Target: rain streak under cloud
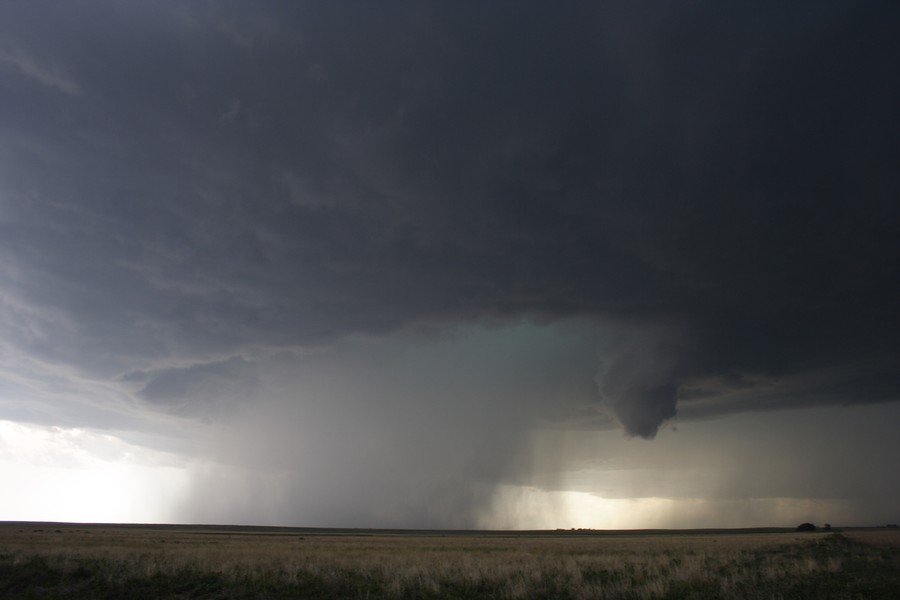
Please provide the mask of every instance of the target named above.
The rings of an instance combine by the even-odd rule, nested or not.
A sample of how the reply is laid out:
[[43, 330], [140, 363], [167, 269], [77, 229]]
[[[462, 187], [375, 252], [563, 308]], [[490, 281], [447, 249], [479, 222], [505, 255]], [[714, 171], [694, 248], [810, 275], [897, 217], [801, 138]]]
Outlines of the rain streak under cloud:
[[215, 522], [297, 525], [423, 527], [657, 527], [791, 525], [804, 520], [870, 524], [898, 521], [897, 439], [892, 427], [900, 413], [900, 152], [898, 7], [891, 3], [811, 2], [728, 5], [706, 0], [678, 7], [656, 2], [466, 6], [455, 3], [9, 3], [0, 11], [0, 467], [17, 491], [0, 501], [0, 519]]

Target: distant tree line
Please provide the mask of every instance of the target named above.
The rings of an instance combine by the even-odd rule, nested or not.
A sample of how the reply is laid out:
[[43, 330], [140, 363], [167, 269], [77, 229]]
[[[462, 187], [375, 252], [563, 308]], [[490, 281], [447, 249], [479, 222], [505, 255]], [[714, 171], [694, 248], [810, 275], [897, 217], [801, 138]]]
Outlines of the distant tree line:
[[[815, 531], [818, 529], [816, 525], [807, 522], [800, 525], [796, 527], [798, 531]], [[829, 523], [825, 523], [823, 529], [825, 531], [832, 531], [832, 525]]]

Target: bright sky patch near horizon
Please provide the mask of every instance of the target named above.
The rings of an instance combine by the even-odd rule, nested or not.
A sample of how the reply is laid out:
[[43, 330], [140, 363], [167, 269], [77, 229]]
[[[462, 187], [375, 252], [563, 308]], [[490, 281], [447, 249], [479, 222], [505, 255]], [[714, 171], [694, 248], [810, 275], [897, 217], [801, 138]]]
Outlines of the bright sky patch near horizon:
[[0, 5], [0, 463], [2, 520], [229, 523], [339, 527], [594, 528], [791, 526], [803, 521], [872, 525], [900, 522], [897, 424], [900, 416], [900, 140], [899, 7], [891, 2], [764, 2], [738, 6], [703, 0], [684, 6], [627, 1], [562, 7], [540, 2], [472, 7], [449, 2], [245, 3], [30, 2]]

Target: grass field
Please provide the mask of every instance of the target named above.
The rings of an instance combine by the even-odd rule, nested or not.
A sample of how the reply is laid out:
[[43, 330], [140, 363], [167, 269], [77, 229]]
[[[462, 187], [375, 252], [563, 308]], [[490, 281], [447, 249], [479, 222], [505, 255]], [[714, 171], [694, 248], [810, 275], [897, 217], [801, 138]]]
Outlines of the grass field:
[[805, 533], [782, 530], [731, 532], [424, 532], [165, 526], [119, 526], [16, 523], [0, 523], [0, 598], [614, 598], [859, 598], [900, 598], [900, 531], [887, 529]]

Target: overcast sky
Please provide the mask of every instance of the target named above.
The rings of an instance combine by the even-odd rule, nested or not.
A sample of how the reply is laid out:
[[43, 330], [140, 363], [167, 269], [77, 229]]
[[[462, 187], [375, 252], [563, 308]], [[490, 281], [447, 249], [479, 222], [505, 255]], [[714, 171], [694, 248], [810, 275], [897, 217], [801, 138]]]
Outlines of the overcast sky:
[[900, 521], [900, 435], [900, 40], [900, 4], [890, 1], [719, 2], [152, 2], [98, 1], [0, 3], [0, 468], [4, 482], [0, 519], [213, 522], [324, 526], [459, 527], [656, 527], [792, 525], [804, 521], [873, 525]]

